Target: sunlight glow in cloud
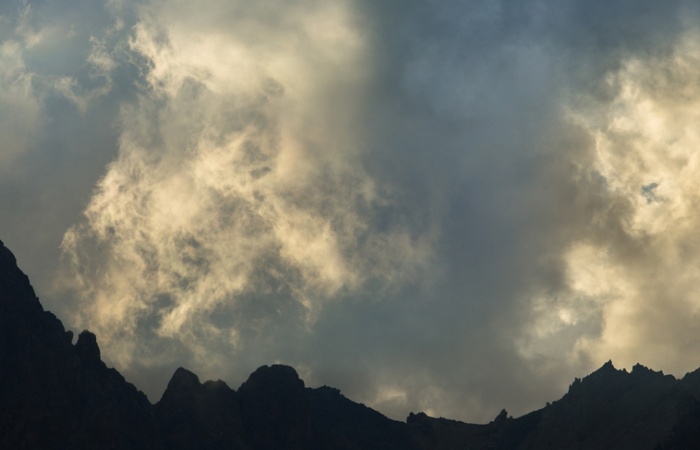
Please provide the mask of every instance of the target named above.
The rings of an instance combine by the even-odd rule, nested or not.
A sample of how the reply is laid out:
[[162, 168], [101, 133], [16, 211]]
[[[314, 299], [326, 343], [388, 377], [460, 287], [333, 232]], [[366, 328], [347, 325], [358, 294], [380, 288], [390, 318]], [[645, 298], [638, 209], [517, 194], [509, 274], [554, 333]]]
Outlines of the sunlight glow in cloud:
[[[680, 375], [695, 368], [700, 357], [696, 339], [686, 333], [697, 326], [700, 301], [696, 288], [700, 282], [697, 230], [700, 225], [697, 213], [700, 202], [700, 135], [697, 129], [700, 113], [697, 78], [700, 61], [700, 41], [697, 34], [691, 33], [681, 40], [672, 54], [653, 58], [628, 60], [618, 72], [609, 76], [607, 81], [618, 94], [611, 103], [593, 103], [572, 113], [572, 118], [593, 136], [594, 164], [590, 169], [603, 179], [608, 203], [602, 214], [590, 218], [592, 233], [573, 243], [564, 258], [568, 267], [568, 291], [556, 299], [534, 304], [536, 320], [526, 352], [565, 352], [575, 359], [587, 355], [597, 363], [611, 358], [622, 366], [630, 367], [637, 362], [665, 369]], [[601, 328], [587, 327], [573, 335], [568, 348], [548, 347], [582, 322], [601, 323]]]
[[[368, 280], [379, 280], [385, 287], [409, 277], [430, 258], [428, 237], [412, 238], [406, 229], [372, 230], [372, 215], [391, 201], [378, 193], [357, 156], [364, 151], [353, 127], [356, 112], [346, 103], [339, 118], [322, 91], [340, 83], [353, 94], [363, 87], [362, 44], [359, 32], [346, 23], [352, 13], [335, 4], [289, 14], [282, 29], [243, 18], [205, 33], [186, 16], [169, 17], [170, 4], [149, 9], [131, 37], [130, 47], [148, 63], [145, 86], [135, 103], [122, 106], [119, 158], [110, 165], [85, 213], [87, 221], [68, 230], [62, 246], [71, 264], [70, 279], [79, 280], [75, 290], [85, 296], [77, 321], [98, 333], [106, 346], [119, 349], [118, 364], [131, 364], [136, 345], [150, 345], [138, 337], [147, 328], [161, 339], [176, 340], [204, 364], [212, 362], [203, 345], [213, 340], [232, 353], [240, 344], [240, 328], [266, 329], [267, 318], [239, 301], [267, 293], [276, 297], [273, 304], [261, 306], [266, 312], [288, 316], [284, 320], [313, 322], [324, 302], [361, 288]], [[98, 52], [95, 60], [108, 71], [113, 63]], [[229, 318], [212, 325], [206, 317], [220, 313]], [[146, 357], [159, 361], [168, 356], [153, 350]], [[193, 6], [175, 2], [175, 8]], [[300, 312], [288, 302], [301, 304]]]

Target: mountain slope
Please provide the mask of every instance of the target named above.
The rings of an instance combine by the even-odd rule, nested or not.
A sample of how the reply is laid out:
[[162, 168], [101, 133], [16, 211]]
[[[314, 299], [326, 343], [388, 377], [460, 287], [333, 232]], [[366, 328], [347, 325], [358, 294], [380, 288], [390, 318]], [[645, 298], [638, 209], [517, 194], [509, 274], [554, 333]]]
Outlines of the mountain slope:
[[160, 448], [155, 433], [150, 404], [145, 396], [113, 369], [108, 369], [101, 360], [95, 336], [88, 332], [81, 333], [76, 344], [72, 344], [73, 333], [66, 332], [60, 321], [52, 314], [43, 310], [26, 276], [17, 268], [14, 255], [0, 242], [0, 448], [54, 448], [58, 443], [67, 448]]

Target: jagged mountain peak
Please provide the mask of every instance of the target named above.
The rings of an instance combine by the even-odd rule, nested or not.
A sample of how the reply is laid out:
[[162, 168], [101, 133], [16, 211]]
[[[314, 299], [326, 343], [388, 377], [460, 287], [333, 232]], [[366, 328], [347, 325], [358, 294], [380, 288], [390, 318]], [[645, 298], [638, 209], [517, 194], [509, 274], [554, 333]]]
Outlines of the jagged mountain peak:
[[0, 240], [0, 300], [6, 308], [10, 306], [27, 311], [44, 311], [41, 306], [27, 275], [23, 273], [17, 265], [17, 261], [15, 256]]
[[97, 364], [101, 363], [101, 355], [96, 336], [88, 330], [85, 330], [79, 334], [78, 339], [74, 347], [77, 354], [81, 361], [85, 364]]
[[299, 378], [298, 374], [294, 368], [290, 366], [278, 364], [272, 365], [264, 365], [255, 370], [249, 377], [247, 381], [242, 384], [241, 389], [248, 389], [259, 384], [268, 384], [280, 386], [285, 386], [304, 389], [304, 382]]
[[627, 371], [623, 369], [622, 370], [618, 370], [614, 365], [611, 359], [607, 361], [601, 367], [592, 373], [591, 375], [596, 374], [602, 374], [600, 375], [609, 374], [615, 374]]
[[176, 389], [180, 390], [183, 389], [187, 389], [188, 390], [201, 387], [201, 384], [198, 376], [194, 373], [182, 367], [177, 368], [168, 384], [167, 390]]
[[700, 368], [696, 369], [696, 370], [686, 373], [682, 379], [683, 383], [694, 383], [700, 385]]
[[665, 378], [671, 380], [676, 380], [674, 376], [669, 374], [669, 375], [663, 373], [663, 371], [655, 371], [637, 362], [633, 367], [630, 373], [630, 377], [634, 379], [646, 378], [660, 380]]

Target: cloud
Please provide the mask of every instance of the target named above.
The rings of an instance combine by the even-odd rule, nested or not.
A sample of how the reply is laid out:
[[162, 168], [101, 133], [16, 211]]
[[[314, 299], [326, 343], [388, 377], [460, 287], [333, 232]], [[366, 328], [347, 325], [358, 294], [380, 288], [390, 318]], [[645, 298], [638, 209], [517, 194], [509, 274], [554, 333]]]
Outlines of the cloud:
[[[5, 39], [0, 42], [0, 93], [0, 108], [3, 112], [0, 121], [0, 131], [3, 137], [3, 150], [0, 154], [0, 170], [6, 171], [11, 165], [30, 145], [32, 136], [40, 124], [40, 105], [32, 88], [32, 74], [27, 72], [24, 60], [23, 50], [26, 43], [19, 39]], [[13, 24], [8, 20], [0, 17], [0, 23], [11, 28]]]
[[[324, 303], [354, 293], [374, 282], [386, 290], [428, 268], [430, 235], [413, 235], [398, 222], [378, 230], [373, 217], [391, 207], [392, 198], [379, 191], [361, 163], [362, 139], [357, 139], [358, 105], [352, 96], [363, 88], [362, 36], [347, 24], [353, 14], [343, 3], [302, 5], [267, 23], [247, 7], [230, 8], [213, 2], [204, 7], [217, 17], [229, 17], [219, 27], [217, 21], [201, 23], [199, 16], [189, 14], [190, 4], [177, 2], [162, 10], [159, 4], [145, 8], [129, 39], [131, 51], [143, 60], [144, 85], [135, 101], [122, 106], [118, 157], [109, 166], [85, 212], [86, 221], [69, 229], [62, 244], [70, 270], [66, 278], [85, 301], [78, 303], [75, 322], [98, 333], [118, 365], [157, 364], [175, 357], [162, 350], [162, 341], [175, 341], [176, 352], [184, 348], [200, 368], [228, 364], [211, 357], [214, 351], [229, 358], [274, 331], [282, 320], [311, 327]], [[334, 101], [344, 101], [338, 113]]]
[[574, 243], [566, 256], [572, 294], [596, 303], [603, 316], [601, 335], [577, 342], [578, 349], [594, 355], [596, 360], [609, 356], [624, 365], [630, 366], [637, 360], [681, 375], [695, 366], [687, 356], [696, 352], [693, 340], [685, 334], [697, 320], [697, 302], [691, 286], [698, 282], [692, 231], [696, 226], [693, 209], [698, 200], [696, 148], [698, 138], [693, 125], [697, 119], [693, 81], [698, 54], [698, 34], [689, 31], [678, 43], [672, 52], [667, 55], [625, 61], [620, 70], [610, 76], [608, 82], [616, 84], [619, 93], [613, 101], [582, 109], [577, 117], [594, 139], [595, 158], [591, 169], [603, 176], [609, 205], [616, 203], [623, 207], [608, 210], [600, 219], [616, 221], [616, 234], [605, 228]]
[[0, 153], [0, 202], [0, 227], [8, 243], [24, 262], [23, 266], [46, 293], [51, 283], [45, 275], [55, 270], [60, 254], [59, 245], [66, 230], [77, 218], [89, 199], [93, 187], [108, 161], [113, 158], [116, 145], [113, 123], [116, 99], [129, 94], [124, 71], [108, 74], [104, 53], [119, 59], [118, 37], [114, 29], [114, 17], [109, 6], [93, 2], [47, 3], [12, 1], [0, 4], [0, 45], [2, 56], [0, 75], [2, 111], [1, 129], [3, 144]]
[[[613, 95], [602, 98], [582, 90], [567, 103], [569, 122], [585, 135], [583, 152], [562, 154], [567, 165], [574, 166], [576, 175], [553, 185], [565, 195], [569, 204], [558, 209], [560, 214], [573, 213], [581, 220], [563, 229], [566, 239], [555, 249], [564, 269], [557, 284], [545, 283], [532, 295], [523, 336], [518, 345], [522, 356], [535, 362], [569, 360], [568, 364], [599, 364], [611, 357], [618, 365], [629, 367], [638, 362], [681, 376], [696, 366], [691, 355], [697, 352], [696, 341], [686, 334], [697, 322], [697, 302], [691, 286], [698, 282], [691, 229], [696, 226], [692, 208], [696, 201], [696, 142], [693, 85], [698, 46], [697, 31], [683, 32], [668, 54], [632, 55], [621, 60], [618, 69], [609, 72], [601, 81]], [[550, 173], [563, 173], [560, 168]]]
[[561, 395], [571, 381], [611, 358], [623, 367], [639, 362], [682, 376], [699, 347], [691, 331], [696, 328], [695, 268], [696, 146], [697, 11], [691, 1], [564, 1], [553, 5], [535, 1], [366, 2], [362, 1], [121, 1], [85, 2], [8, 2], [0, 6], [0, 132], [0, 212], [0, 230], [36, 284], [43, 302], [71, 327], [96, 331], [105, 357], [156, 401], [174, 367], [186, 364], [205, 378], [224, 378], [234, 386], [258, 365], [281, 361], [298, 367], [309, 384], [328, 384], [398, 419], [416, 410], [467, 420], [489, 421], [505, 406], [511, 414], [521, 414]]

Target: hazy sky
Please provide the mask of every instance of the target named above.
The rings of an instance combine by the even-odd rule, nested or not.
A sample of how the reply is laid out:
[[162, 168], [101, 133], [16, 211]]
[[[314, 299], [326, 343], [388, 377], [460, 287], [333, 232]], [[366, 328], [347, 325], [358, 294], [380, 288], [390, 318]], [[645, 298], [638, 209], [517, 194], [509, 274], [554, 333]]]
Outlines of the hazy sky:
[[700, 17], [697, 1], [619, 0], [380, 0], [106, 0], [0, 1], [0, 238], [15, 253], [46, 308], [54, 311], [69, 329], [95, 331], [105, 359], [157, 402], [175, 367], [185, 366], [205, 379], [223, 378], [235, 389], [257, 366], [279, 362], [294, 366], [310, 386], [328, 384], [394, 418], [403, 419], [411, 410], [469, 421], [489, 421], [503, 408], [517, 416], [560, 397], [572, 381], [611, 359], [620, 368], [639, 363], [679, 376], [700, 366]]

